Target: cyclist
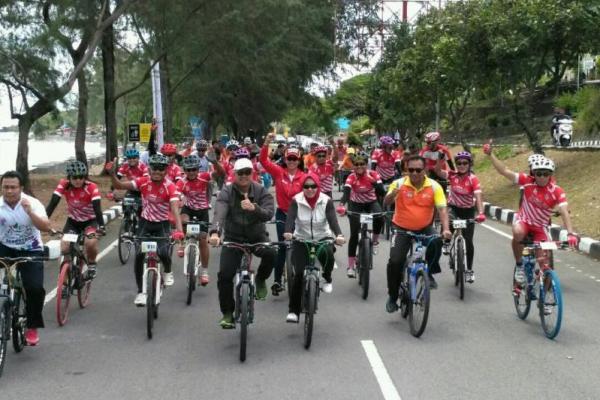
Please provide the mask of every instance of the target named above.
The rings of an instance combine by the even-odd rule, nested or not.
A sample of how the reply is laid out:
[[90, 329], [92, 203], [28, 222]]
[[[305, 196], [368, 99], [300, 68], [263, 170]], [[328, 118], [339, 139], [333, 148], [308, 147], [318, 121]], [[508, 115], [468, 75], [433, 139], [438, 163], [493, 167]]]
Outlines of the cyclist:
[[[149, 161], [150, 171], [150, 176], [137, 178], [131, 181], [118, 181], [114, 172], [114, 163], [107, 163], [106, 170], [110, 172], [112, 184], [119, 189], [140, 190], [142, 198], [142, 212], [137, 235], [142, 236], [154, 235], [159, 236], [167, 236], [170, 231], [172, 240], [180, 241], [184, 238], [178, 206], [179, 196], [175, 184], [165, 176], [169, 161], [167, 157], [161, 154], [157, 154], [150, 157]], [[174, 282], [174, 278], [171, 270], [172, 264], [169, 252], [169, 241], [160, 239], [158, 243], [158, 255], [164, 267], [165, 286], [171, 286]], [[134, 270], [138, 292], [134, 301], [135, 306], [143, 307], [146, 303], [146, 296], [142, 291], [143, 265], [144, 253], [136, 254]], [[169, 217], [170, 210], [175, 222], [176, 230], [171, 232]]]
[[332, 160], [327, 159], [328, 148], [325, 146], [317, 146], [312, 151], [315, 158], [316, 162], [309, 167], [309, 172], [317, 176], [320, 181], [320, 191], [328, 196], [332, 198], [334, 175], [337, 169], [337, 157], [334, 152]]
[[[438, 159], [435, 171], [438, 176], [444, 180], [448, 180], [450, 185], [448, 198], [449, 212], [450, 219], [474, 219], [480, 223], [486, 220], [482, 200], [482, 192], [479, 180], [472, 170], [473, 161], [471, 153], [465, 151], [457, 152], [454, 161], [457, 171], [443, 171], [443, 158]], [[474, 246], [473, 242], [474, 230], [474, 224], [468, 224], [464, 232], [467, 257], [467, 270], [465, 276], [467, 282], [473, 283], [475, 278], [473, 270]], [[476, 211], [479, 213], [475, 216]]]
[[[500, 175], [504, 176], [515, 184], [523, 187], [523, 199], [518, 212], [515, 217], [512, 228], [513, 237], [512, 242], [512, 248], [516, 266], [514, 279], [517, 284], [523, 284], [525, 280], [525, 275], [522, 260], [523, 245], [521, 243], [528, 235], [532, 236], [533, 241], [540, 242], [550, 240], [546, 228], [549, 222], [553, 209], [557, 207], [568, 234], [567, 239], [570, 247], [577, 247], [578, 237], [574, 231], [569, 214], [566, 194], [562, 188], [555, 183], [553, 177], [555, 166], [553, 161], [545, 157], [534, 160], [529, 168], [533, 176], [523, 173], [519, 173], [511, 171], [493, 155], [491, 143], [486, 143], [483, 148], [484, 153], [489, 156], [494, 167]], [[544, 258], [544, 252], [538, 251], [538, 257]]]
[[[101, 208], [101, 196], [97, 185], [87, 179], [88, 175], [87, 165], [80, 161], [72, 161], [66, 164], [66, 178], [60, 180], [46, 208], [47, 214], [50, 218], [63, 196], [67, 204], [68, 216], [62, 232], [67, 233], [93, 235], [85, 238], [84, 246], [88, 264], [87, 278], [92, 279], [96, 276], [96, 259], [98, 251], [98, 240], [94, 234], [99, 230], [101, 234], [105, 232], [104, 220]], [[70, 243], [62, 241], [61, 246], [61, 253], [66, 256], [69, 252]]]
[[[269, 241], [265, 223], [271, 219], [274, 213], [274, 204], [272, 195], [263, 187], [249, 179], [253, 169], [252, 163], [248, 158], [235, 161], [234, 168], [237, 177], [233, 184], [224, 186], [218, 195], [215, 207], [213, 229], [210, 230], [210, 237], [209, 241], [212, 246], [218, 246], [220, 242], [220, 235], [224, 234], [224, 240], [242, 243], [256, 243]], [[224, 330], [234, 328], [233, 313], [235, 306], [233, 295], [233, 279], [241, 261], [242, 253], [236, 249], [224, 247], [221, 253], [217, 285], [219, 293], [220, 308], [223, 315], [219, 323]], [[272, 248], [257, 248], [253, 253], [262, 259], [256, 274], [256, 298], [263, 301], [267, 295], [266, 281], [270, 276], [277, 252]]]
[[[0, 179], [2, 194], [0, 198], [0, 257], [43, 257], [43, 244], [40, 231], [50, 231], [50, 223], [42, 203], [34, 197], [26, 195], [23, 191], [23, 179], [17, 171], [6, 171]], [[24, 336], [28, 345], [35, 347], [39, 342], [38, 328], [44, 328], [43, 309], [45, 297], [44, 280], [44, 267], [41, 261], [26, 262], [19, 266], [27, 303], [26, 311], [27, 319], [27, 326]]]
[[449, 170], [447, 169], [455, 170], [452, 155], [448, 147], [440, 143], [441, 135], [439, 132], [430, 132], [425, 135], [426, 146], [421, 149], [419, 153], [426, 161], [426, 168], [428, 177], [432, 179], [438, 180], [445, 192], [447, 188], [447, 181], [441, 181], [435, 173], [435, 168], [441, 152], [445, 155], [444, 160], [443, 170]]
[[[394, 226], [399, 229], [417, 234], [431, 235], [437, 233], [432, 226], [435, 208], [439, 212], [443, 230], [442, 236], [446, 239], [451, 239], [451, 234], [449, 227], [446, 200], [442, 187], [439, 183], [427, 177], [425, 166], [426, 161], [422, 156], [414, 155], [407, 159], [407, 167], [408, 175], [394, 181], [390, 186], [384, 200], [384, 205], [395, 204], [392, 220]], [[387, 268], [388, 299], [386, 305], [386, 310], [391, 313], [399, 309], [397, 304], [400, 282], [402, 281], [407, 254], [412, 244], [410, 237], [403, 235], [394, 235]], [[430, 287], [434, 289], [438, 287], [433, 275], [442, 272], [439, 265], [442, 243], [441, 239], [437, 238], [429, 241], [425, 255], [429, 270]]]
[[[355, 212], [375, 213], [382, 211], [380, 203], [377, 200], [377, 196], [385, 194], [382, 182], [377, 172], [367, 170], [368, 153], [360, 152], [353, 158], [354, 172], [348, 176], [345, 184], [342, 198], [339, 205], [336, 210], [341, 216], [347, 212], [345, 206], [348, 202], [348, 210]], [[355, 278], [356, 252], [360, 227], [360, 217], [357, 215], [349, 215], [350, 229], [350, 237], [348, 247], [348, 259], [347, 276], [350, 278]], [[379, 234], [381, 233], [383, 225], [383, 218], [379, 216], [373, 219], [373, 251], [375, 255], [377, 251], [379, 243]]]
[[[121, 165], [117, 172], [117, 176], [120, 180], [124, 177], [129, 180], [144, 176], [149, 176], [148, 167], [139, 160], [140, 155], [138, 150], [130, 147], [125, 153], [126, 162]], [[128, 191], [125, 196], [134, 198], [139, 201], [141, 206], [141, 199], [139, 191]], [[110, 200], [114, 199], [114, 195], [112, 192], [113, 188], [111, 185], [111, 190], [108, 197]], [[141, 212], [141, 207], [139, 207], [138, 212]]]
[[394, 147], [394, 139], [388, 136], [382, 136], [379, 140], [379, 144], [380, 148], [373, 151], [371, 158], [371, 169], [377, 172], [381, 178], [381, 179], [384, 184], [388, 184], [392, 182], [401, 169], [401, 158], [398, 153], [395, 152]]
[[[250, 153], [247, 148], [241, 147], [233, 152], [231, 159], [230, 159], [233, 163], [239, 159], [250, 159]], [[227, 172], [226, 183], [230, 184], [234, 182], [236, 178], [235, 172], [233, 168], [233, 164], [229, 163]], [[252, 174], [251, 178], [253, 182], [261, 183], [261, 177], [258, 168], [257, 163], [253, 162], [253, 167]]]
[[[274, 163], [268, 158], [269, 144], [275, 137], [275, 133], [269, 133], [265, 139], [264, 143], [259, 156], [259, 160], [263, 167], [272, 177], [274, 183], [277, 203], [277, 208], [275, 214], [277, 235], [279, 241], [283, 241], [283, 236], [287, 211], [290, 203], [293, 196], [302, 191], [302, 183], [305, 173], [299, 168], [300, 158], [301, 155], [299, 149], [292, 147], [287, 149], [285, 153], [285, 158], [286, 166], [282, 167]], [[282, 283], [283, 269], [285, 262], [285, 255], [286, 249], [283, 245], [279, 248], [277, 260], [275, 266], [275, 273], [274, 282], [271, 288], [273, 295], [278, 296], [280, 292], [284, 290]]]
[[160, 152], [167, 158], [169, 163], [166, 172], [166, 177], [174, 183], [181, 179], [183, 174], [179, 166], [176, 161], [177, 152], [177, 148], [174, 144], [170, 143], [165, 143], [161, 148]]
[[[199, 172], [200, 166], [200, 157], [196, 155], [192, 155], [183, 159], [182, 163], [185, 173], [185, 177], [177, 182], [176, 186], [178, 191], [184, 197], [184, 204], [180, 212], [182, 226], [186, 225], [192, 217], [196, 217], [198, 221], [209, 223], [209, 207], [210, 199], [208, 196], [208, 187], [212, 178], [224, 173], [223, 169], [214, 157], [210, 157], [209, 160], [215, 167], [215, 172], [211, 174], [210, 172]], [[202, 235], [199, 241], [201, 263], [203, 268], [199, 277], [199, 283], [203, 286], [207, 285], [210, 280], [208, 272], [209, 253], [206, 238], [208, 231], [208, 225], [202, 225], [201, 228]], [[178, 249], [177, 253], [179, 257], [184, 257], [184, 247], [182, 242]]]

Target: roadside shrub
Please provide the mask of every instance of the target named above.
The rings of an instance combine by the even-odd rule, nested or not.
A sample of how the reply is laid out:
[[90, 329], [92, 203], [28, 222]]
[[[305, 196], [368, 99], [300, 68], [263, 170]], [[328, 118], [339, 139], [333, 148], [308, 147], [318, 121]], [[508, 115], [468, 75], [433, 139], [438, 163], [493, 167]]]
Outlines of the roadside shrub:
[[499, 124], [498, 117], [498, 116], [494, 114], [492, 114], [487, 116], [487, 123], [488, 127], [493, 128], [499, 127], [498, 126], [498, 122]]

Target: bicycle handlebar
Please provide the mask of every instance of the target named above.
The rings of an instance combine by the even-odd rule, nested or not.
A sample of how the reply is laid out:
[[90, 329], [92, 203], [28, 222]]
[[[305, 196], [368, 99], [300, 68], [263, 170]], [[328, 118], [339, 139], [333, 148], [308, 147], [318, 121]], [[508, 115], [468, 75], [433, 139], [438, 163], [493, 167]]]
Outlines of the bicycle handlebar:
[[374, 217], [381, 216], [389, 215], [393, 214], [393, 211], [385, 211], [372, 213], [360, 212], [346, 210], [346, 214], [351, 215], [370, 215]]
[[442, 236], [440, 234], [436, 233], [430, 235], [422, 234], [417, 234], [413, 232], [399, 229], [395, 228], [392, 228], [393, 232], [399, 234], [403, 235], [408, 236], [417, 240], [425, 240], [439, 238]]

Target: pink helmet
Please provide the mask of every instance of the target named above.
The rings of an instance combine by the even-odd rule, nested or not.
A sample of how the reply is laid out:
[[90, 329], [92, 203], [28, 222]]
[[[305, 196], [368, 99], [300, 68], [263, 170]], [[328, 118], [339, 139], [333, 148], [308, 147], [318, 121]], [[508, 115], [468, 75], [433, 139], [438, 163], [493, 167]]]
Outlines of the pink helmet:
[[438, 141], [441, 137], [441, 134], [438, 132], [430, 132], [425, 135], [425, 141], [428, 143], [430, 143], [434, 141]]

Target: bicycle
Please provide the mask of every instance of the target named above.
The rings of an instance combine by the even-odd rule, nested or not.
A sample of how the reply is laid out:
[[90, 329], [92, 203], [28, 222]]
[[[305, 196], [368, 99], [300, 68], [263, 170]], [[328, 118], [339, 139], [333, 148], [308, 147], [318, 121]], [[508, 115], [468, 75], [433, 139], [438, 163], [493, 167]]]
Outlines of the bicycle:
[[[429, 270], [425, 257], [425, 249], [428, 243], [432, 240], [441, 237], [438, 234], [426, 235], [412, 233], [412, 232], [394, 229], [394, 235], [399, 234], [409, 236], [413, 242], [408, 255], [404, 268], [403, 279], [400, 285], [399, 295], [400, 303], [400, 309], [402, 318], [408, 318], [411, 334], [415, 337], [420, 337], [425, 330], [427, 324], [430, 305]], [[393, 236], [392, 240], [396, 240]]]
[[[380, 202], [380, 203], [384, 211], [388, 212], [387, 213], [384, 218], [384, 234], [385, 240], [389, 241], [391, 237], [392, 225], [392, 220], [391, 216], [393, 215], [395, 205], [394, 203], [387, 205], [387, 206], [383, 204], [383, 197]], [[389, 188], [390, 184], [383, 184], [385, 193], [387, 193]]]
[[119, 259], [122, 265], [124, 265], [128, 262], [131, 252], [134, 243], [124, 238], [125, 237], [134, 235], [136, 233], [139, 221], [138, 212], [141, 206], [139, 198], [127, 196], [123, 198], [122, 203], [123, 212], [124, 216], [119, 227], [118, 246], [117, 245]]
[[[516, 311], [519, 318], [523, 320], [527, 318], [532, 301], [537, 299], [537, 303], [543, 331], [550, 340], [558, 335], [561, 327], [563, 307], [562, 292], [558, 275], [549, 262], [549, 254], [538, 260], [535, 253], [539, 249], [551, 254], [552, 250], [568, 248], [568, 243], [559, 241], [537, 242], [526, 240], [521, 242], [525, 246], [523, 250], [523, 267], [525, 271], [526, 280], [524, 284], [517, 283], [513, 276], [513, 297]], [[541, 268], [536, 268], [537, 262]]]
[[454, 231], [449, 244], [449, 263], [454, 276], [455, 284], [459, 289], [459, 297], [462, 301], [464, 298], [464, 291], [466, 280], [465, 272], [467, 264], [466, 249], [466, 243], [462, 233], [463, 229], [466, 229], [468, 225], [476, 223], [475, 219], [468, 219], [464, 220], [458, 219], [453, 219], [451, 223]]
[[20, 273], [19, 265], [27, 262], [46, 261], [48, 257], [0, 257], [0, 375], [1, 377], [7, 356], [8, 341], [11, 337], [14, 350], [17, 354], [22, 351], [26, 344], [25, 335], [25, 330], [27, 326], [26, 303], [26, 297]]
[[372, 213], [355, 212], [351, 211], [345, 211], [349, 215], [359, 215], [361, 227], [360, 230], [360, 236], [358, 244], [358, 252], [356, 260], [356, 269], [358, 277], [358, 283], [362, 290], [362, 299], [366, 300], [369, 294], [370, 276], [370, 271], [373, 267], [373, 262], [372, 258], [373, 254], [373, 242], [370, 234], [373, 229], [369, 229], [368, 225], [373, 223], [373, 217], [384, 216], [390, 213], [388, 211]]
[[91, 239], [97, 237], [97, 232], [87, 234], [83, 232], [79, 234], [65, 233], [55, 231], [54, 233], [62, 236], [61, 240], [69, 243], [69, 253], [63, 257], [60, 263], [59, 272], [57, 283], [56, 306], [56, 317], [59, 326], [64, 326], [68, 319], [70, 299], [73, 294], [77, 291], [78, 304], [81, 309], [85, 308], [89, 303], [89, 298], [91, 289], [92, 279], [87, 277], [88, 265], [87, 258], [83, 249], [84, 241], [87, 238]]
[[190, 305], [192, 301], [192, 294], [196, 289], [198, 272], [201, 267], [199, 242], [199, 238], [201, 231], [201, 226], [209, 226], [211, 223], [200, 221], [194, 216], [186, 225], [186, 243], [184, 251], [184, 255], [183, 270], [184, 274], [187, 278], [187, 293], [186, 304]]
[[244, 362], [246, 358], [248, 325], [254, 321], [254, 304], [256, 289], [254, 272], [251, 268], [252, 254], [252, 249], [262, 247], [270, 247], [282, 244], [278, 242], [242, 243], [226, 241], [221, 245], [242, 251], [242, 259], [236, 273], [235, 284], [235, 300], [234, 321], [240, 325], [240, 361]]

